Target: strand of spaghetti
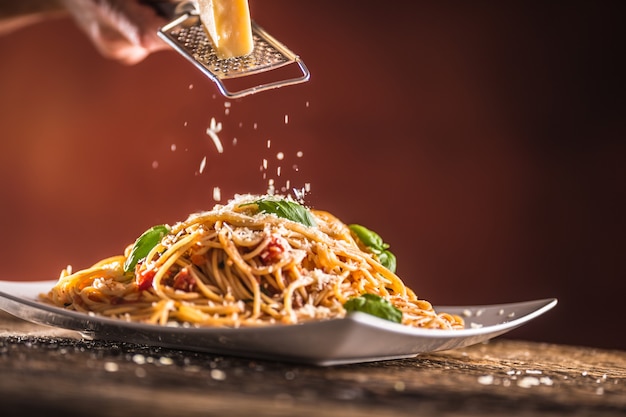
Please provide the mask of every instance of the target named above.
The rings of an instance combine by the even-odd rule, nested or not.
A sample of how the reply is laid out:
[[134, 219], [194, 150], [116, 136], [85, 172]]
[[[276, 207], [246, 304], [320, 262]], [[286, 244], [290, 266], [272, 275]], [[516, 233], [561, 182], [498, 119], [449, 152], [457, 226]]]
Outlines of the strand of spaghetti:
[[[337, 245], [332, 245], [332, 243], [329, 247], [325, 245], [326, 250], [332, 261], [338, 265], [340, 265], [344, 268], [352, 271], [356, 271], [362, 265], [366, 264], [365, 260], [365, 256], [361, 253], [357, 253], [356, 251], [351, 251], [346, 248], [342, 248]], [[346, 261], [340, 261], [339, 256], [346, 258]]]
[[194, 232], [183, 237], [179, 240], [166, 249], [164, 253], [154, 262], [154, 267], [160, 268], [168, 260], [173, 257], [177, 258], [190, 247], [194, 244], [197, 236]]
[[224, 297], [217, 294], [205, 285], [204, 281], [203, 281], [194, 267], [191, 267], [189, 270], [191, 275], [195, 278], [195, 284], [196, 284], [201, 293], [205, 297], [209, 300], [216, 302], [224, 302]]
[[170, 267], [174, 265], [180, 255], [190, 247], [194, 242], [195, 235], [188, 235], [167, 249], [155, 263], [156, 264], [152, 267], [157, 269], [152, 282], [152, 288], [161, 298], [170, 299], [163, 290], [163, 286], [161, 282], [163, 277], [168, 271]]
[[[217, 287], [221, 290], [223, 294], [227, 294], [229, 290], [226, 284], [226, 280], [223, 274], [222, 269], [226, 267], [226, 263], [223, 257], [224, 252], [222, 247], [220, 243], [220, 249], [212, 249], [210, 252], [210, 272], [213, 274], [205, 274], [212, 277]], [[207, 256], [207, 262], [209, 262], [209, 258]]]
[[395, 274], [390, 271], [385, 267], [371, 257], [365, 257], [368, 264], [379, 274], [385, 278], [389, 279], [389, 287], [399, 294], [406, 296], [406, 287], [401, 279]]
[[328, 299], [332, 296], [333, 292], [331, 289], [327, 288], [323, 288], [322, 290], [314, 294], [310, 294], [314, 297], [311, 301], [311, 305], [328, 305], [329, 303]]
[[291, 323], [297, 323], [297, 317], [293, 309], [293, 295], [295, 290], [304, 286], [309, 285], [315, 281], [312, 278], [308, 277], [307, 278], [303, 278], [290, 283], [285, 292], [283, 300], [284, 308], [286, 315], [290, 320]]
[[192, 323], [196, 323], [215, 324], [220, 322], [210, 315], [203, 312], [197, 308], [182, 304], [178, 308], [176, 314], [177, 318], [183, 321]]
[[278, 268], [273, 271], [272, 276], [276, 285], [276, 288], [281, 291], [282, 291], [286, 288], [285, 283], [284, 276], [283, 278], [282, 268]]
[[267, 247], [271, 240], [271, 236], [270, 234], [266, 232], [265, 235], [264, 239], [259, 243], [255, 249], [249, 252], [244, 255], [242, 255], [242, 259], [246, 261], [248, 261], [256, 257]]
[[256, 319], [260, 314], [260, 289], [258, 283], [250, 271], [249, 265], [242, 259], [240, 254], [232, 242], [228, 239], [227, 235], [229, 231], [228, 227], [223, 227], [218, 233], [219, 239], [229, 257], [238, 267], [247, 279], [249, 285], [253, 296], [253, 309], [251, 318]]
[[240, 313], [242, 309], [238, 304], [214, 305], [198, 305], [194, 304], [192, 305], [185, 303], [184, 305], [189, 306], [187, 307], [192, 307], [204, 313], [211, 314], [216, 315], [214, 314], [220, 315], [233, 314]]
[[235, 264], [233, 268], [229, 267], [224, 269], [224, 276], [230, 293], [235, 299], [246, 300], [250, 300], [253, 296], [251, 290], [245, 287], [243, 280], [240, 276], [241, 272]]
[[267, 304], [262, 304], [261, 306], [261, 310], [265, 313], [270, 316], [270, 319], [265, 321], [282, 321], [283, 314], [279, 311], [277, 311], [275, 307], [273, 305]]
[[[211, 224], [216, 223], [219, 221], [228, 223], [238, 227], [251, 227], [255, 226], [259, 227], [259, 222], [250, 216], [232, 211], [220, 210], [204, 212], [191, 215], [187, 221], [175, 227], [172, 231], [175, 233], [187, 227], [198, 224]], [[263, 227], [261, 223], [261, 228]]]
[[339, 300], [342, 304], [346, 302], [349, 297], [353, 294], [350, 293], [344, 293], [341, 288], [345, 285], [344, 282], [348, 277], [348, 271], [344, 271], [339, 277], [334, 284], [332, 288], [335, 298]]
[[164, 293], [166, 294], [168, 298], [177, 301], [182, 301], [191, 302], [201, 297], [202, 295], [201, 293], [193, 291], [184, 291], [173, 288], [168, 286], [164, 286], [163, 289]]
[[[79, 281], [84, 286], [90, 285], [92, 281], [102, 273], [112, 276], [117, 269], [121, 270], [121, 263], [118, 262], [120, 257], [113, 257], [100, 262], [89, 268], [82, 270], [70, 275], [60, 278], [58, 285], [71, 284]], [[89, 282], [83, 283], [81, 278], [86, 278], [91, 280]], [[119, 268], [110, 268], [109, 265], [119, 265]]]
[[151, 323], [158, 323], [160, 322], [163, 315], [163, 310], [164, 312], [165, 308], [170, 301], [171, 300], [163, 299], [157, 303], [153, 306], [154, 310], [153, 314], [149, 317], [148, 322]]
[[[279, 289], [279, 286], [275, 279], [274, 275], [270, 273], [265, 273], [267, 274], [262, 274], [262, 278], [265, 282], [269, 288]], [[281, 269], [276, 269], [279, 270], [283, 270]]]

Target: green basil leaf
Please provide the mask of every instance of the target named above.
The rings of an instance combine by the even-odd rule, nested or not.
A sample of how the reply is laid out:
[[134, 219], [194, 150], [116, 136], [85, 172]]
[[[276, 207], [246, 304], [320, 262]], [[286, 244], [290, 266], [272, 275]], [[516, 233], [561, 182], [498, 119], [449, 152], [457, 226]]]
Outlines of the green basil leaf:
[[295, 202], [282, 199], [260, 199], [255, 202], [258, 207], [260, 212], [278, 215], [276, 216], [300, 223], [306, 226], [316, 226], [316, 222], [311, 213], [307, 208]]
[[363, 244], [368, 247], [376, 250], [381, 251], [387, 248], [384, 243], [382, 238], [376, 233], [370, 230], [363, 226], [356, 224], [349, 225], [350, 230], [354, 233]]
[[133, 272], [138, 262], [146, 257], [151, 250], [160, 242], [163, 237], [169, 233], [169, 227], [166, 225], [157, 225], [144, 232], [135, 242], [127, 259], [124, 264], [124, 272], [127, 273]]
[[398, 323], [402, 323], [402, 312], [387, 300], [377, 295], [367, 293], [360, 296], [349, 299], [344, 305], [344, 308], [349, 312], [357, 311], [367, 313], [383, 319]]
[[387, 249], [389, 248], [389, 244], [385, 243], [379, 235], [363, 226], [356, 224], [350, 224], [348, 227], [365, 246], [367, 246], [381, 264], [390, 271], [395, 273], [397, 264], [395, 255]]
[[392, 272], [395, 273], [397, 264], [396, 258], [394, 254], [387, 250], [385, 250], [377, 254], [376, 255], [376, 256], [381, 265], [382, 265], [387, 269]]

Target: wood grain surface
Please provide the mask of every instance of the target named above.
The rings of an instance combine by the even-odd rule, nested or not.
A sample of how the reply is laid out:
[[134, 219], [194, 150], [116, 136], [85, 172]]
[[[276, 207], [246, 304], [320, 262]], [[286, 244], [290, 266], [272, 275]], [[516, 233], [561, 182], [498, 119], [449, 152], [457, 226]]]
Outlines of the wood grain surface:
[[155, 416], [271, 415], [276, 416], [402, 416], [407, 415], [473, 416], [496, 415], [519, 416], [616, 416], [626, 414], [626, 352], [500, 339], [468, 348], [424, 355], [409, 359], [322, 368], [160, 348], [133, 344], [82, 340], [75, 333], [31, 324], [0, 313], [0, 394], [3, 415], [126, 416], [148, 415]]

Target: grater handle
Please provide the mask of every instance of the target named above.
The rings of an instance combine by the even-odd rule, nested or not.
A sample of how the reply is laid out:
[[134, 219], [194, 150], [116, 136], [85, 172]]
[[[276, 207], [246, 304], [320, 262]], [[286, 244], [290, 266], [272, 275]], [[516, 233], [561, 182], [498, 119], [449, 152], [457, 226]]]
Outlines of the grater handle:
[[233, 99], [240, 98], [260, 92], [267, 91], [286, 86], [299, 84], [308, 81], [310, 78], [310, 72], [302, 60], [296, 55], [293, 61], [297, 66], [301, 74], [301, 76], [288, 79], [271, 82], [244, 89], [237, 91], [233, 91], [229, 90], [220, 77], [210, 77], [216, 84], [221, 94], [226, 97]]
[[197, 13], [197, 3], [194, 1], [186, 1], [178, 2], [163, 0], [141, 0], [140, 2], [151, 7], [161, 16], [167, 19], [172, 19], [187, 13]]

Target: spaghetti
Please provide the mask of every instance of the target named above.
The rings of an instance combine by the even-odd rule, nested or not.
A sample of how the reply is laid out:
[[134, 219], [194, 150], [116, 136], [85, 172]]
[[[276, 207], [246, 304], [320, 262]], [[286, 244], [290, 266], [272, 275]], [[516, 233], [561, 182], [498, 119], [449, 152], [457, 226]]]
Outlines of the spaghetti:
[[[347, 225], [328, 212], [307, 209], [290, 200], [269, 196], [239, 195], [225, 205], [217, 205], [211, 210], [190, 215], [185, 221], [151, 230], [153, 242], [147, 243], [150, 237], [146, 233], [133, 245], [128, 246], [123, 255], [107, 258], [86, 269], [74, 272], [69, 267], [63, 271], [57, 284], [42, 298], [56, 305], [74, 310], [127, 320], [166, 325], [178, 324], [186, 326], [258, 326], [276, 324], [294, 324], [308, 321], [344, 317], [347, 313], [345, 306], [348, 301], [365, 294], [375, 295], [401, 312], [403, 324], [418, 327], [444, 329], [464, 328], [463, 320], [457, 316], [436, 313], [430, 303], [417, 297], [396, 274], [382, 265], [376, 253], [372, 252]], [[275, 213], [268, 209], [267, 203], [277, 204]], [[298, 209], [295, 220], [289, 210]]]

